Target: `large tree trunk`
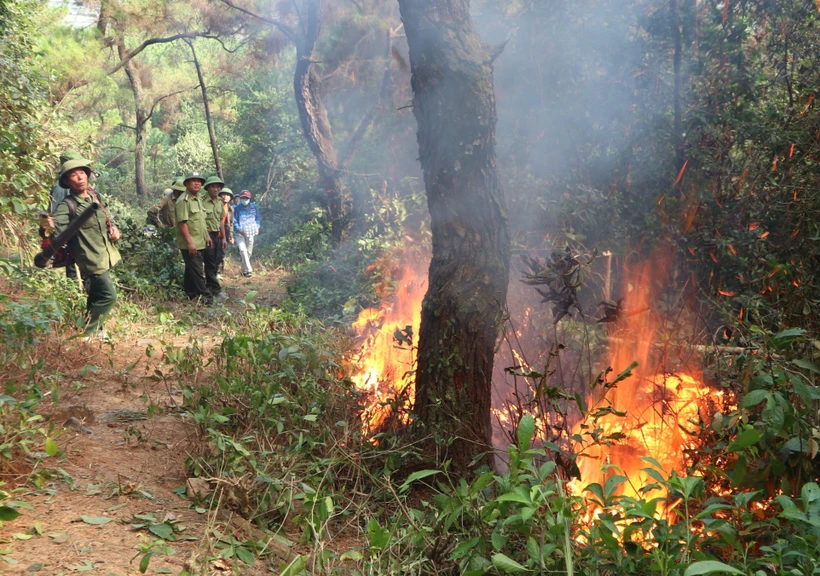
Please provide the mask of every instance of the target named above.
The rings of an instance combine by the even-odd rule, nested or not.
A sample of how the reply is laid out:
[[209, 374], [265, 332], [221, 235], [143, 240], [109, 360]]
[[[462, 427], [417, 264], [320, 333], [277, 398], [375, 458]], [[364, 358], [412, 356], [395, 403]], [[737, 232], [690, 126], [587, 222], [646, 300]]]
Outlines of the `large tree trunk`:
[[300, 20], [301, 28], [297, 43], [297, 61], [294, 74], [294, 92], [302, 128], [310, 149], [317, 162], [320, 181], [326, 193], [326, 206], [331, 223], [333, 244], [337, 246], [341, 243], [344, 224], [343, 220], [341, 196], [341, 177], [331, 129], [327, 117], [326, 109], [321, 99], [320, 84], [313, 68], [314, 53], [319, 31], [319, 14], [322, 0], [307, 0], [303, 8], [305, 12]]
[[[124, 67], [131, 88], [134, 101], [135, 113], [135, 145], [134, 149], [135, 161], [135, 183], [136, 191], [139, 196], [145, 196], [147, 192], [145, 173], [146, 128], [149, 119], [143, 105], [142, 83], [135, 62], [131, 58]], [[117, 47], [120, 58], [124, 58], [127, 53], [121, 34], [117, 39]]]
[[185, 40], [190, 47], [202, 94], [204, 108], [211, 146], [215, 164], [216, 171], [220, 178], [224, 180], [224, 176], [219, 155], [214, 125], [210, 109], [209, 98], [205, 81], [197, 55], [195, 51], [194, 45], [192, 40]]
[[674, 87], [673, 100], [673, 141], [675, 150], [676, 168], [676, 173], [682, 168], [685, 154], [682, 121], [682, 97], [681, 93], [682, 87], [681, 67], [682, 57], [682, 40], [680, 16], [677, 0], [670, 0], [671, 26], [671, 31], [674, 45], [673, 60]]
[[491, 391], [494, 349], [505, 303], [509, 271], [510, 245], [505, 198], [497, 174], [495, 143], [496, 108], [493, 87], [493, 60], [501, 51], [482, 43], [473, 27], [469, 12], [469, 0], [398, 0], [408, 41], [414, 97], [413, 108], [418, 124], [418, 141], [432, 227], [432, 258], [429, 271], [429, 288], [423, 303], [419, 342], [415, 408], [416, 420], [440, 437], [452, 440], [445, 453], [457, 471], [466, 472], [473, 459], [491, 449]]

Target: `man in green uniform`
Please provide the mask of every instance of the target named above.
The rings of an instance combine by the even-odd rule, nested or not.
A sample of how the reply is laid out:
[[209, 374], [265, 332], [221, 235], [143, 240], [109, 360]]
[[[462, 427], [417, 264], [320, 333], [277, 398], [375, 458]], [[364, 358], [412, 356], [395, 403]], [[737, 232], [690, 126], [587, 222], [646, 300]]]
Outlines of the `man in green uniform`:
[[[227, 244], [234, 244], [234, 218], [233, 207], [231, 203], [234, 196], [231, 188], [223, 187], [219, 194], [224, 204], [222, 220], [222, 224], [226, 242], [225, 247], [227, 250]], [[225, 251], [223, 251], [222, 258], [218, 265], [218, 278], [221, 278], [224, 271]]]
[[[104, 339], [108, 338], [104, 329], [104, 322], [117, 300], [117, 292], [110, 275], [110, 269], [120, 261], [121, 257], [114, 243], [119, 240], [119, 232], [113, 225], [109, 231], [107, 212], [101, 209], [96, 211], [93, 216], [82, 225], [77, 233], [69, 242], [68, 248], [73, 255], [82, 275], [89, 283], [87, 301], [87, 321], [85, 330], [86, 336]], [[99, 202], [99, 196], [89, 187], [88, 182], [91, 172], [89, 160], [78, 159], [65, 162], [61, 168], [59, 183], [62, 187], [70, 189], [70, 195], [57, 206], [54, 218], [55, 229], [58, 234], [67, 227], [71, 220], [91, 205], [95, 201]]]
[[212, 295], [209, 291], [206, 284], [204, 269], [203, 253], [205, 249], [211, 246], [211, 240], [207, 233], [206, 220], [206, 211], [198, 195], [205, 181], [199, 173], [194, 172], [185, 177], [183, 183], [186, 188], [186, 192], [180, 195], [175, 204], [175, 213], [177, 232], [177, 243], [182, 255], [185, 264], [184, 283], [184, 289], [189, 298], [194, 299], [200, 298], [207, 303], [212, 303]]
[[206, 224], [212, 246], [204, 251], [204, 264], [206, 284], [210, 292], [215, 296], [219, 295], [224, 297], [218, 278], [218, 269], [220, 261], [224, 258], [224, 251], [226, 243], [222, 219], [224, 208], [224, 204], [218, 195], [225, 183], [217, 176], [211, 176], [206, 180], [205, 185], [207, 196], [203, 201], [206, 213]]
[[159, 203], [148, 210], [147, 214], [150, 222], [159, 227], [166, 227], [175, 228], [176, 224], [175, 207], [175, 202], [186, 189], [183, 183], [183, 178], [179, 177], [174, 181], [171, 188]]

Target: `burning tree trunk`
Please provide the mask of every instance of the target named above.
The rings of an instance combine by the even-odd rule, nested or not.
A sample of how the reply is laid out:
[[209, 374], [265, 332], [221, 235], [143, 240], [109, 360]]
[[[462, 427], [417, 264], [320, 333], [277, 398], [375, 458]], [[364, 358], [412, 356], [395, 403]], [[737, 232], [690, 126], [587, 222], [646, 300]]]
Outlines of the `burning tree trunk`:
[[506, 203], [498, 178], [495, 149], [496, 110], [493, 87], [493, 59], [501, 52], [483, 43], [475, 32], [469, 13], [469, 0], [398, 0], [408, 40], [412, 77], [414, 115], [418, 123], [418, 140], [432, 226], [432, 258], [429, 270], [429, 287], [423, 303], [416, 380], [415, 416], [429, 431], [453, 439], [446, 452], [456, 471], [466, 472], [472, 460], [489, 449], [491, 434], [491, 385], [495, 344], [507, 290], [510, 253]]

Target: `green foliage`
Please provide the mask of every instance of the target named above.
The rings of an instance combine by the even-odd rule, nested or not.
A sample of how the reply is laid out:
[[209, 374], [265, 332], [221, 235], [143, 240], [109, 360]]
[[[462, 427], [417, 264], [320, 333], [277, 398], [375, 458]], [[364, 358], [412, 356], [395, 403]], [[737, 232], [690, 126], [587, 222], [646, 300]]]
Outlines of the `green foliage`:
[[52, 151], [62, 137], [63, 119], [60, 112], [52, 109], [49, 102], [46, 81], [32, 56], [36, 34], [31, 17], [41, 8], [40, 3], [30, 0], [10, 0], [4, 3], [4, 21], [0, 38], [0, 109], [0, 239], [6, 247], [25, 246], [27, 229], [21, 220], [31, 209], [44, 206], [51, 173], [49, 162]]
[[[189, 466], [196, 475], [247, 479], [235, 485], [240, 507], [265, 525], [293, 513], [294, 502], [300, 501], [304, 510], [295, 521], [309, 539], [320, 538], [334, 508], [325, 484], [327, 475], [340, 464], [331, 459], [329, 449], [340, 442], [356, 442], [360, 435], [356, 397], [348, 382], [336, 377], [342, 342], [317, 321], [277, 311], [257, 312], [254, 325], [246, 327], [244, 335], [226, 336], [212, 366], [204, 367], [201, 355], [172, 348], [165, 350], [164, 362], [184, 385], [185, 407], [202, 432], [202, 439], [211, 446], [189, 460]], [[194, 387], [195, 375], [207, 369], [214, 373], [208, 382]], [[221, 455], [218, 459], [207, 457], [212, 450]]]
[[119, 283], [129, 289], [129, 294], [135, 292], [141, 296], [159, 296], [165, 299], [181, 298], [181, 283], [183, 275], [183, 266], [176, 243], [176, 233], [174, 229], [160, 228], [145, 230], [146, 212], [138, 206], [126, 205], [116, 199], [103, 200], [123, 235], [117, 246], [125, 257], [115, 270]]
[[[324, 320], [349, 325], [363, 307], [370, 307], [379, 300], [373, 286], [392, 283], [390, 266], [393, 260], [404, 258], [409, 262], [423, 259], [428, 241], [428, 234], [422, 194], [416, 189], [417, 181], [409, 178], [389, 194], [370, 189], [367, 198], [368, 211], [355, 225], [360, 228], [358, 237], [333, 251], [330, 246], [330, 228], [321, 212], [315, 208], [294, 219], [291, 229], [280, 237], [272, 252], [274, 262], [293, 271], [288, 283], [288, 300], [285, 307], [303, 310]], [[387, 292], [382, 290], [381, 297], [385, 297]]]
[[729, 396], [737, 399], [737, 406], [727, 405], [719, 407], [713, 418], [702, 448], [704, 462], [709, 464], [709, 478], [725, 489], [758, 490], [770, 496], [798, 493], [806, 481], [819, 477], [820, 469], [816, 457], [820, 449], [820, 424], [815, 406], [820, 397], [817, 386], [820, 369], [813, 360], [815, 346], [802, 329], [789, 329], [774, 333], [752, 325], [747, 336], [751, 349], [731, 359], [716, 358], [712, 369]]

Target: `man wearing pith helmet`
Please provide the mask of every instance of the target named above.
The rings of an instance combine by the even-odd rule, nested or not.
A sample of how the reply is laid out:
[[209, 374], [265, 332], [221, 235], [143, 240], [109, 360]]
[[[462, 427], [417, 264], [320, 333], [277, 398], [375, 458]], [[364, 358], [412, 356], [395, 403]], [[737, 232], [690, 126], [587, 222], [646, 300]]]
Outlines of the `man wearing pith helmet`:
[[212, 244], [207, 232], [206, 217], [206, 211], [199, 194], [205, 180], [198, 172], [192, 172], [185, 177], [183, 181], [186, 191], [180, 195], [175, 204], [175, 211], [177, 234], [177, 243], [182, 255], [185, 265], [184, 280], [183, 285], [186, 293], [190, 299], [200, 299], [207, 303], [212, 303], [212, 297], [207, 287], [205, 278], [203, 252]]
[[150, 221], [157, 226], [175, 228], [176, 224], [175, 211], [175, 202], [186, 189], [183, 183], [183, 177], [175, 179], [170, 189], [166, 190], [163, 198], [159, 203], [148, 210], [147, 214]]
[[[69, 249], [72, 253], [84, 279], [88, 279], [87, 320], [85, 331], [87, 338], [108, 339], [104, 329], [104, 322], [117, 300], [117, 292], [110, 275], [110, 269], [120, 261], [120, 255], [114, 243], [120, 239], [119, 230], [111, 223], [105, 210], [101, 207], [80, 228], [78, 232], [69, 242]], [[61, 186], [70, 190], [69, 195], [58, 205], [53, 219], [57, 235], [73, 220], [94, 202], [100, 202], [99, 197], [89, 185], [89, 178], [91, 174], [90, 161], [82, 159], [65, 161], [61, 168], [59, 182]]]
[[207, 289], [215, 296], [225, 297], [218, 279], [218, 270], [219, 264], [223, 257], [227, 241], [224, 231], [223, 218], [224, 205], [219, 195], [224, 183], [219, 177], [214, 175], [208, 178], [204, 184], [208, 195], [202, 200], [206, 211], [206, 223], [211, 245], [204, 253], [204, 266]]

